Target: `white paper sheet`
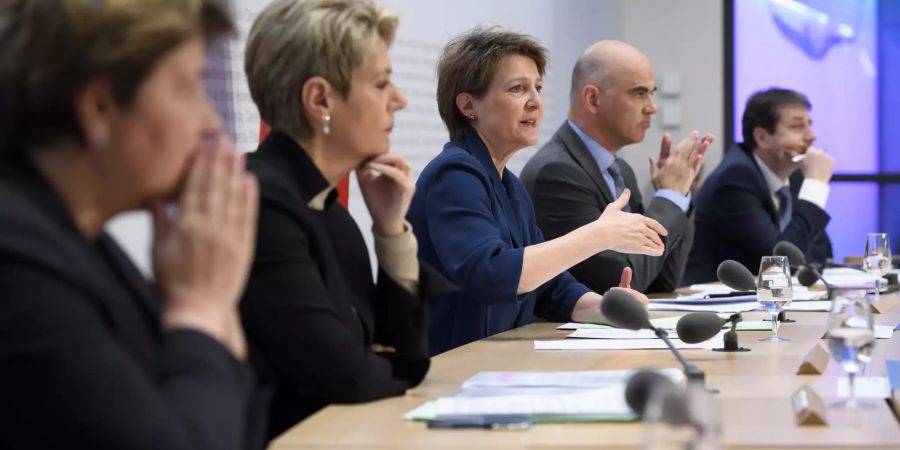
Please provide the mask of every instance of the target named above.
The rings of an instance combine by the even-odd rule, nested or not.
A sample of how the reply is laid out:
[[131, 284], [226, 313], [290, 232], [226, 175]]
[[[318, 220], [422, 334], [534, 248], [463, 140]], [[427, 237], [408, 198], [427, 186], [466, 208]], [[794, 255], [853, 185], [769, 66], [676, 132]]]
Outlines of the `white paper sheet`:
[[[861, 398], [884, 399], [890, 397], [890, 387], [888, 378], [884, 377], [857, 377], [854, 381], [854, 390], [857, 398]], [[838, 380], [838, 387], [837, 392], [839, 397], [844, 398], [848, 397], [850, 391], [847, 377], [840, 377]]]
[[632, 330], [615, 328], [613, 329], [578, 329], [565, 337], [569, 338], [594, 339], [658, 339], [655, 333], [651, 330]]
[[757, 309], [760, 305], [756, 302], [737, 303], [723, 304], [707, 304], [693, 305], [673, 304], [659, 303], [651, 301], [648, 307], [648, 311], [704, 311], [720, 313], [731, 313], [751, 311]]
[[625, 383], [619, 383], [602, 389], [581, 390], [575, 393], [551, 395], [517, 395], [482, 397], [445, 397], [437, 400], [436, 413], [438, 417], [453, 416], [489, 416], [494, 415], [561, 416], [627, 416], [633, 414], [624, 399]]
[[[667, 349], [665, 342], [660, 339], [566, 339], [564, 340], [534, 341], [534, 346], [535, 350], [627, 350], [650, 349]], [[671, 339], [672, 344], [679, 349], [710, 349], [719, 347], [723, 347], [721, 335], [700, 344], [687, 344], [677, 339]]]
[[[545, 372], [526, 372], [522, 371], [508, 372], [480, 372], [466, 380], [462, 385], [463, 389], [482, 387], [574, 387], [595, 388], [606, 385], [626, 383], [637, 370], [599, 370], [597, 371], [567, 371]], [[684, 377], [681, 369], [670, 368], [657, 370], [657, 372], [668, 377], [674, 382], [680, 382]]]
[[[874, 288], [875, 282], [878, 277], [866, 273], [855, 269], [839, 268], [829, 268], [824, 270], [822, 277], [832, 285], [839, 288]], [[882, 279], [881, 286], [886, 288], [887, 284], [887, 280]], [[816, 282], [815, 286], [825, 287], [820, 280]]]
[[811, 311], [826, 312], [830, 311], [832, 303], [830, 300], [820, 300], [816, 301], [808, 301], [792, 302], [786, 309], [786, 311]]
[[874, 325], [874, 333], [877, 339], [892, 339], [894, 331], [894, 327], [882, 325]]

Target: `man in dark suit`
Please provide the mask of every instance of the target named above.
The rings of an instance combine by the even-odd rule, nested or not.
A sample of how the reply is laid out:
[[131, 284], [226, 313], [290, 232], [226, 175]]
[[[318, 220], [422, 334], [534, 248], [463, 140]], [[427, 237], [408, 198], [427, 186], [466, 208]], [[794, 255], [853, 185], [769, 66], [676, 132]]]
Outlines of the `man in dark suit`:
[[712, 139], [711, 135], [700, 137], [696, 132], [672, 149], [669, 134], [663, 138], [659, 160], [651, 159], [651, 174], [656, 193], [645, 209], [635, 175], [630, 166], [617, 156], [624, 146], [643, 141], [652, 115], [658, 110], [651, 94], [656, 90], [651, 63], [639, 50], [625, 43], [614, 41], [602, 41], [588, 47], [573, 69], [569, 116], [555, 134], [525, 166], [520, 176], [533, 200], [539, 226], [548, 240], [558, 237], [595, 220], [627, 187], [631, 192], [629, 210], [658, 220], [668, 231], [664, 255], [655, 257], [606, 251], [597, 254], [570, 269], [573, 276], [596, 292], [603, 292], [620, 283], [619, 275], [626, 266], [633, 269], [632, 288], [641, 291], [670, 291], [678, 286], [693, 239], [690, 187], [698, 173]]
[[[807, 260], [820, 263], [832, 256], [831, 245], [824, 229], [830, 219], [824, 208], [829, 192], [828, 182], [833, 174], [834, 161], [830, 156], [811, 146], [816, 137], [811, 128], [810, 103], [804, 95], [790, 90], [773, 88], [753, 94], [748, 101], [742, 120], [743, 143], [727, 151], [720, 165], [710, 174], [697, 195], [696, 208], [697, 241], [690, 256], [685, 277], [687, 284], [715, 280], [717, 266], [723, 259], [735, 259], [756, 273], [762, 256], [771, 255], [774, 245], [782, 239], [791, 242], [807, 253]], [[798, 155], [803, 155], [802, 161], [794, 161]]]

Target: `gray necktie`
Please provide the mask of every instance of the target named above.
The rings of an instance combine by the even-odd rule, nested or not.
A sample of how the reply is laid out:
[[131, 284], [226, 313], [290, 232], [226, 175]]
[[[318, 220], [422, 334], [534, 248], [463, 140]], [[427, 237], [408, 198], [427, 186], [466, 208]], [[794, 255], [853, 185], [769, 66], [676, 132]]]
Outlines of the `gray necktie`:
[[784, 231], [790, 222], [792, 217], [792, 200], [790, 190], [788, 186], [784, 186], [776, 191], [776, 195], [780, 203], [777, 211], [777, 215], [781, 231]]
[[[616, 158], [613, 162], [608, 169], [608, 172], [611, 176], [613, 180], [615, 190], [614, 195], [615, 199], [619, 197], [625, 188], [625, 184], [624, 179], [622, 175], [622, 171], [621, 167], [622, 161]], [[631, 210], [630, 205], [626, 205], [623, 211], [630, 212]]]

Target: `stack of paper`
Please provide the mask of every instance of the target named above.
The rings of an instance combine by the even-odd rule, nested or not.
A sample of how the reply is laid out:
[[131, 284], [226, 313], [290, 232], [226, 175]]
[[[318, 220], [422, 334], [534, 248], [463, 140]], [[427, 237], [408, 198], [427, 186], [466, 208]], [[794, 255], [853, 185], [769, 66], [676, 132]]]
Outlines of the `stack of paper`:
[[[481, 372], [467, 380], [455, 395], [427, 403], [405, 414], [406, 420], [425, 420], [472, 417], [512, 416], [528, 416], [536, 422], [633, 420], [634, 416], [624, 400], [624, 393], [627, 382], [635, 372], [630, 370], [608, 371], [554, 372]], [[681, 371], [673, 368], [658, 371], [677, 383], [684, 379]]]
[[[771, 322], [765, 321], [746, 321], [738, 322], [737, 331], [771, 331]], [[617, 328], [610, 325], [587, 323], [582, 323], [570, 322], [558, 326], [557, 330], [597, 329], [612, 329]], [[675, 330], [678, 322], [683, 316], [679, 315], [662, 318], [651, 319], [650, 322], [654, 327], [669, 330]], [[719, 316], [723, 318], [727, 318], [732, 314], [728, 313], [720, 313]], [[724, 324], [722, 329], [730, 329], [731, 323]]]
[[663, 299], [653, 299], [648, 306], [648, 311], [676, 311], [699, 312], [732, 313], [752, 311], [758, 308], [759, 306], [755, 299], [751, 301], [745, 301], [738, 303], [699, 303], [699, 304], [680, 302], [668, 302]]
[[[660, 339], [632, 338], [634, 339], [566, 339], [562, 340], [534, 341], [534, 350], [629, 350], [652, 349], [665, 349], [669, 347]], [[674, 347], [680, 349], [710, 349], [723, 347], [723, 332], [709, 340], [698, 344], [688, 344], [676, 338], [669, 338]]]
[[[843, 268], [829, 268], [824, 270], [822, 275], [825, 280], [835, 287], [840, 288], [845, 288], [874, 289], [875, 285], [875, 281], [880, 278], [855, 269]], [[882, 288], [887, 287], [888, 283], [886, 279], [881, 279], [881, 284]], [[820, 279], [814, 286], [825, 287]]]

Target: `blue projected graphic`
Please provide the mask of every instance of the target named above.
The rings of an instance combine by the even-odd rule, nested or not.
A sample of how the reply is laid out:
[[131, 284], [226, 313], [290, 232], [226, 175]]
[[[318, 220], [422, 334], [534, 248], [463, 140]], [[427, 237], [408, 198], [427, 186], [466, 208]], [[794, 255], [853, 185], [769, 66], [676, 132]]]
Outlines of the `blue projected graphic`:
[[856, 38], [864, 10], [861, 2], [833, 0], [809, 1], [787, 0], [769, 0], [769, 8], [776, 26], [786, 38], [812, 58], [821, 59], [836, 45], [847, 42], [851, 42]]

